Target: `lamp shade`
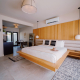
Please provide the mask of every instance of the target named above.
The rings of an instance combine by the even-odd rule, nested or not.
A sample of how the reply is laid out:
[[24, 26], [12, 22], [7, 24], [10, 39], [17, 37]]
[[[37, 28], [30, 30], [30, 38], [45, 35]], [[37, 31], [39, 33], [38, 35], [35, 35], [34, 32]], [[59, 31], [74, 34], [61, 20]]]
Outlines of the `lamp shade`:
[[13, 24], [14, 26], [14, 28], [18, 28], [19, 24]]
[[22, 11], [26, 13], [31, 14], [35, 13], [37, 10], [34, 0], [24, 0], [22, 4]]
[[36, 37], [37, 38], [39, 38], [38, 34]]
[[18, 28], [18, 26], [15, 26], [15, 28]]
[[76, 39], [80, 39], [80, 35], [76, 35], [75, 38]]

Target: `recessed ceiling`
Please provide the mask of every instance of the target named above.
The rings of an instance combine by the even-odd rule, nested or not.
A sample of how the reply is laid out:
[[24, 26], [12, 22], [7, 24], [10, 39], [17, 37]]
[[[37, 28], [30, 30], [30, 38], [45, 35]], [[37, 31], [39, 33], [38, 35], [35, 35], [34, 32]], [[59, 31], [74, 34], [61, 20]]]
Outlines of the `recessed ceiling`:
[[[16, 23], [5, 21], [3, 21], [3, 25], [6, 27], [14, 28], [14, 25], [12, 25]], [[29, 27], [24, 25], [19, 24], [18, 28], [20, 28]]]
[[38, 21], [42, 21], [49, 18], [56, 16], [58, 16], [70, 13], [78, 10], [78, 7], [80, 7], [80, 0], [35, 0], [35, 1], [37, 8], [37, 13], [33, 14], [27, 14], [23, 12], [22, 13], [21, 6], [23, 0], [0, 0], [0, 14], [15, 18], [21, 20], [29, 22], [34, 23], [38, 20]]

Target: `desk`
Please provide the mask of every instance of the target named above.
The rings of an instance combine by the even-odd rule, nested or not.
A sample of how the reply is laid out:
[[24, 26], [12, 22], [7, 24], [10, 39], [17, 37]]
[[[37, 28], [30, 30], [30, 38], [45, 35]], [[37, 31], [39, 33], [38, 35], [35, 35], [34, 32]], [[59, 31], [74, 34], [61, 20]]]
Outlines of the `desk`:
[[27, 45], [28, 42], [27, 41], [25, 42], [19, 42], [21, 41], [17, 42], [17, 44], [20, 44], [20, 48], [24, 48], [23, 45]]

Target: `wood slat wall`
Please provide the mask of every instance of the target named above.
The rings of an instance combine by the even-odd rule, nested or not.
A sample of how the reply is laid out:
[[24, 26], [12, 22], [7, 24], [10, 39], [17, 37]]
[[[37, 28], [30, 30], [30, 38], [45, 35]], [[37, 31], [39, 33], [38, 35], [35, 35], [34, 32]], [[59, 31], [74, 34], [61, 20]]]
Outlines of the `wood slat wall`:
[[[36, 29], [33, 30], [33, 33], [36, 35], [34, 36], [39, 35], [39, 39], [48, 39], [61, 40], [75, 40], [75, 37], [78, 33], [78, 20], [74, 20], [76, 21], [72, 21], [59, 24], [49, 26]], [[79, 35], [80, 33], [80, 25], [79, 26]], [[79, 19], [79, 24], [80, 24], [80, 20]], [[36, 37], [35, 38], [36, 40]]]

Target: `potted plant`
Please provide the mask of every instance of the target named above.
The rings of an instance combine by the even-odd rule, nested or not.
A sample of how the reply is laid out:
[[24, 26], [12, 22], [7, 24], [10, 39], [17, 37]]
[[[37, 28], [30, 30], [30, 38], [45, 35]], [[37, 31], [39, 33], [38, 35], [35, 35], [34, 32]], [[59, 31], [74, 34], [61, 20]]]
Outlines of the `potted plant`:
[[3, 28], [3, 35], [6, 35], [6, 32]]

